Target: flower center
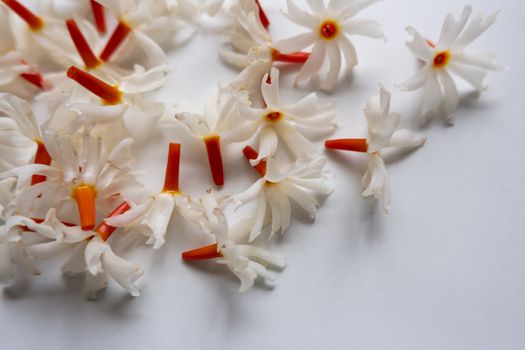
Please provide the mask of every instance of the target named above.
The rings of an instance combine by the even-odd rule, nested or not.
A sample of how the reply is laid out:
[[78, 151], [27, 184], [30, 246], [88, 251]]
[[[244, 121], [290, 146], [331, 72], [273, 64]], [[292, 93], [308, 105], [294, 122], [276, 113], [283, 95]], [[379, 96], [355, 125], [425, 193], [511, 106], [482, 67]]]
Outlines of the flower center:
[[338, 23], [332, 20], [326, 20], [321, 24], [319, 28], [319, 32], [322, 38], [326, 40], [330, 40], [334, 39], [338, 36], [339, 32], [339, 27]]
[[271, 112], [265, 115], [265, 119], [270, 122], [277, 122], [283, 118], [283, 114], [280, 112]]
[[436, 68], [443, 68], [449, 63], [451, 55], [450, 56], [450, 52], [446, 51], [442, 51], [435, 55], [433, 65]]

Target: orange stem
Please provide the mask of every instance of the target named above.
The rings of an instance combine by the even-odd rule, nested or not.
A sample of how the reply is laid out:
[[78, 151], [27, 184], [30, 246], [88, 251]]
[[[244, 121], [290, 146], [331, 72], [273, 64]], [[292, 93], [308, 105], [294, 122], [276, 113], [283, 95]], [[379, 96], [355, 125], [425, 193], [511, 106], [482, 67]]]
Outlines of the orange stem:
[[66, 25], [68, 29], [70, 35], [77, 50], [85, 65], [86, 69], [91, 69], [97, 67], [101, 62], [95, 55], [92, 50], [90, 46], [77, 25], [74, 19], [66, 20]]
[[44, 21], [38, 16], [37, 16], [31, 11], [17, 0], [2, 0], [4, 4], [8, 6], [12, 10], [25, 21], [32, 30], [37, 31], [41, 29], [44, 25]]
[[[104, 221], [103, 222], [99, 224], [95, 230], [96, 233], [100, 236], [102, 240], [106, 241], [116, 229], [116, 227], [111, 226]], [[106, 218], [110, 218], [115, 216], [120, 215], [126, 212], [131, 208], [128, 202], [124, 202], [121, 204], [110, 213]]]
[[284, 54], [279, 51], [275, 49], [272, 49], [272, 57], [273, 61], [277, 62], [296, 63], [302, 64], [306, 62], [310, 56], [310, 53], [306, 52], [297, 52], [288, 54]]
[[368, 144], [366, 139], [339, 139], [335, 140], [329, 140], [325, 141], [325, 146], [327, 149], [340, 150], [359, 152], [363, 152], [364, 153], [368, 152]]
[[106, 24], [104, 12], [104, 6], [94, 0], [90, 0], [91, 6], [97, 29], [100, 33], [106, 33]]
[[169, 143], [169, 151], [166, 168], [165, 179], [164, 185], [163, 192], [172, 192], [176, 193], [180, 191], [179, 188], [180, 158], [181, 145], [177, 143]]
[[197, 261], [213, 259], [222, 257], [223, 255], [218, 251], [218, 247], [217, 243], [215, 243], [210, 245], [188, 251], [182, 253], [182, 259], [186, 261]]
[[44, 89], [44, 80], [42, 76], [39, 72], [26, 72], [28, 73], [24, 73], [20, 74], [20, 77], [35, 86], [41, 89]]
[[112, 34], [102, 52], [100, 55], [100, 59], [105, 62], [109, 61], [111, 57], [117, 49], [123, 43], [124, 39], [128, 36], [132, 29], [129, 25], [122, 21], [120, 21], [115, 29]]
[[[34, 164], [37, 164], [50, 165], [52, 160], [43, 142], [41, 141], [36, 141], [37, 145], [37, 149], [34, 161]], [[42, 182], [46, 181], [46, 176], [40, 175], [32, 175], [31, 185], [35, 185]]]
[[265, 29], [268, 29], [270, 25], [270, 22], [267, 16], [259, 2], [259, 0], [255, 0], [257, 6], [259, 10], [259, 17], [261, 21], [261, 22]]
[[91, 92], [103, 100], [107, 104], [111, 105], [118, 104], [122, 101], [122, 94], [117, 86], [112, 86], [91, 74], [84, 71], [72, 65], [67, 71], [67, 76], [78, 83]]
[[73, 196], [77, 203], [80, 219], [81, 225], [80, 225], [83, 230], [91, 230], [94, 228], [96, 220], [96, 206], [95, 202], [96, 198], [96, 190], [94, 186], [90, 185], [81, 185], [74, 188], [73, 192]]
[[[258, 153], [250, 146], [246, 146], [243, 150], [244, 157], [248, 160], [252, 160], [257, 158], [258, 157]], [[263, 159], [256, 165], [252, 167], [263, 177], [266, 175], [266, 160]]]
[[204, 138], [203, 140], [206, 146], [210, 168], [214, 183], [218, 186], [222, 186], [224, 183], [224, 175], [222, 159], [221, 150], [220, 136], [215, 135]]

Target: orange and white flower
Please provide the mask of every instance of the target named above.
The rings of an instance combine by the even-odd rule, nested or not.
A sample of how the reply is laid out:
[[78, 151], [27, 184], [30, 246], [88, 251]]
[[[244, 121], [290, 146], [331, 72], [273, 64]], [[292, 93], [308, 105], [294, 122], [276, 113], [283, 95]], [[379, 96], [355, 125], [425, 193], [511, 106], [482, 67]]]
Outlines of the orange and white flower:
[[170, 143], [169, 150], [164, 187], [162, 192], [150, 197], [142, 204], [134, 206], [127, 212], [123, 214], [106, 220], [109, 225], [117, 227], [126, 227], [127, 229], [136, 230], [148, 238], [146, 243], [153, 245], [153, 249], [159, 249], [165, 242], [165, 238], [168, 226], [175, 209], [177, 209], [188, 222], [196, 224], [201, 214], [199, 210], [193, 205], [189, 197], [183, 194], [179, 188], [180, 144]]
[[303, 82], [317, 73], [321, 70], [326, 59], [330, 60], [329, 69], [327, 75], [323, 80], [321, 90], [331, 91], [337, 83], [342, 66], [342, 56], [344, 56], [347, 65], [350, 70], [358, 64], [358, 58], [356, 50], [348, 36], [354, 35], [365, 36], [373, 38], [383, 38], [383, 32], [376, 21], [353, 18], [362, 10], [378, 1], [376, 0], [350, 1], [330, 1], [326, 6], [324, 0], [307, 0], [311, 13], [302, 10], [294, 4], [293, 0], [288, 0], [288, 11], [287, 16], [290, 20], [298, 25], [309, 29], [311, 31], [275, 43], [275, 48], [285, 53], [301, 50], [313, 45], [311, 55], [301, 69], [296, 79], [296, 83]]
[[[33, 225], [31, 229], [39, 233], [54, 231], [56, 235], [54, 239], [46, 242], [32, 245], [26, 248], [29, 255], [40, 260], [53, 258], [66, 251], [73, 251], [71, 255], [62, 268], [63, 272], [73, 275], [86, 272], [85, 293], [88, 298], [95, 299], [98, 291], [105, 288], [108, 276], [115, 280], [120, 286], [129, 291], [132, 296], [139, 296], [139, 289], [134, 282], [144, 274], [139, 265], [122, 259], [113, 252], [107, 241], [116, 229], [103, 221], [92, 231], [83, 230], [78, 227], [73, 227], [63, 224], [57, 219], [53, 210], [43, 223]], [[122, 214], [130, 209], [129, 203], [125, 202], [115, 208], [108, 217]]]
[[259, 157], [250, 161], [254, 165], [267, 158], [276, 154], [280, 141], [282, 141], [296, 157], [311, 157], [317, 153], [317, 149], [305, 135], [313, 138], [332, 133], [336, 129], [335, 118], [335, 103], [321, 104], [316, 94], [312, 93], [295, 104], [285, 105], [281, 104], [279, 93], [279, 69], [273, 68], [270, 74], [264, 76], [261, 86], [262, 94], [266, 108], [254, 108], [247, 105], [240, 105], [241, 116], [246, 119], [246, 122], [224, 134], [224, 137], [234, 142], [239, 142], [247, 140], [255, 135], [259, 136]]
[[390, 103], [391, 97], [390, 93], [381, 86], [379, 96], [375, 96], [368, 101], [364, 111], [368, 122], [368, 138], [364, 139], [345, 139], [329, 140], [325, 142], [326, 149], [349, 151], [367, 153], [369, 157], [369, 162], [368, 169], [363, 178], [363, 184], [366, 188], [363, 193], [364, 197], [374, 196], [374, 197], [382, 200], [384, 210], [388, 212], [391, 201], [391, 194], [390, 183], [383, 158], [380, 152], [385, 149], [398, 148], [406, 148], [419, 147], [425, 143], [426, 138], [417, 136], [410, 130], [398, 128], [401, 119], [399, 115], [390, 111]]
[[[253, 242], [262, 232], [262, 228], [268, 220], [271, 224], [270, 238], [276, 233], [284, 234], [290, 225], [292, 212], [291, 200], [301, 207], [311, 218], [315, 220], [319, 204], [317, 196], [329, 196], [334, 190], [326, 184], [327, 177], [323, 170], [327, 159], [320, 157], [313, 160], [304, 160], [300, 159], [293, 163], [284, 165], [271, 158], [260, 162], [253, 167], [261, 174], [261, 179], [244, 191], [231, 197], [229, 201], [236, 204], [237, 208], [248, 203], [256, 203], [254, 221], [250, 233], [249, 240]], [[251, 161], [258, 158], [257, 152], [248, 146], [243, 151], [245, 157]]]
[[422, 88], [424, 93], [422, 104], [421, 115], [425, 117], [442, 111], [447, 121], [452, 124], [459, 99], [458, 89], [452, 75], [458, 76], [470, 84], [479, 92], [486, 89], [485, 80], [488, 70], [497, 70], [503, 68], [494, 63], [494, 54], [469, 50], [466, 48], [496, 22], [497, 12], [487, 17], [479, 13], [469, 21], [472, 11], [472, 6], [465, 6], [460, 18], [456, 20], [452, 14], [448, 14], [444, 22], [440, 38], [436, 44], [426, 39], [412, 27], [407, 27], [407, 32], [413, 36], [413, 40], [407, 43], [407, 47], [416, 57], [424, 62], [424, 66], [416, 75], [399, 86], [404, 91], [413, 91]]
[[275, 276], [269, 271], [269, 267], [273, 267], [279, 269], [283, 269], [286, 264], [286, 259], [272, 253], [267, 250], [248, 243], [247, 240], [250, 229], [253, 223], [253, 218], [247, 218], [240, 220], [234, 227], [229, 227], [226, 219], [218, 202], [214, 199], [213, 194], [209, 193], [203, 201], [207, 204], [203, 210], [206, 214], [203, 218], [203, 224], [206, 228], [206, 232], [213, 235], [216, 243], [182, 253], [182, 259], [186, 261], [198, 261], [216, 259], [217, 263], [226, 265], [230, 271], [238, 277], [241, 283], [239, 292], [244, 292], [251, 288], [258, 277], [262, 278], [266, 282], [275, 283]]

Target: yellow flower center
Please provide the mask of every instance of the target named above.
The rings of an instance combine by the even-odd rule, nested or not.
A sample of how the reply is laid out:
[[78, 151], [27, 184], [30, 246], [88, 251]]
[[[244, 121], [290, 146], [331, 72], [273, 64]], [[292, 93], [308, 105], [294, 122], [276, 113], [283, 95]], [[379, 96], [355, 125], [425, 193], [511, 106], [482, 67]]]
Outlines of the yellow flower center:
[[449, 61], [450, 61], [451, 55], [449, 51], [444, 51], [437, 53], [435, 57], [433, 63], [434, 68], [440, 69], [443, 68], [448, 65]]
[[322, 22], [319, 28], [319, 33], [321, 37], [322, 38], [329, 41], [335, 39], [339, 34], [340, 30], [339, 25], [336, 21], [330, 20], [324, 20], [326, 21]]

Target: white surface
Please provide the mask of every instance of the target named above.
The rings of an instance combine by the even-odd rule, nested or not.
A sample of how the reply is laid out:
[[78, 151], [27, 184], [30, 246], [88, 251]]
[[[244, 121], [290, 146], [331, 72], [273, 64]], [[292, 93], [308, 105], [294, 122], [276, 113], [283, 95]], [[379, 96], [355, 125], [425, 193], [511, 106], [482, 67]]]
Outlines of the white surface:
[[[174, 225], [166, 246], [158, 253], [144, 247], [129, 257], [141, 263], [147, 273], [142, 280], [142, 297], [133, 300], [112, 283], [98, 302], [86, 302], [81, 294], [82, 279], [62, 280], [56, 266], [48, 266], [41, 277], [19, 280], [2, 290], [0, 320], [2, 348], [11, 349], [186, 349], [523, 349], [525, 341], [525, 231], [524, 182], [525, 120], [522, 107], [525, 52], [523, 45], [525, 3], [520, 0], [472, 0], [475, 11], [491, 12], [501, 8], [500, 20], [475, 46], [496, 51], [500, 63], [510, 66], [512, 71], [489, 75], [490, 89], [478, 100], [465, 101], [458, 110], [456, 126], [450, 128], [437, 121], [422, 130], [430, 139], [423, 148], [388, 165], [393, 187], [392, 213], [386, 217], [378, 206], [361, 199], [360, 178], [366, 166], [358, 154], [329, 154], [329, 168], [334, 171], [336, 192], [324, 204], [315, 225], [299, 219], [274, 249], [290, 259], [290, 264], [280, 275], [277, 287], [272, 290], [257, 286], [246, 294], [237, 294], [238, 281], [220, 266], [212, 264], [183, 264], [179, 252], [205, 242], [205, 236], [193, 236], [185, 225]], [[362, 15], [382, 21], [389, 43], [356, 38], [361, 61], [353, 76], [337, 89], [332, 96], [338, 99], [339, 137], [363, 136], [365, 124], [361, 110], [367, 98], [376, 92], [378, 81], [390, 88], [413, 74], [417, 64], [403, 44], [408, 37], [403, 29], [409, 23], [427, 34], [438, 35], [441, 22], [448, 11], [459, 13], [463, 5], [453, 0], [387, 0], [372, 7]], [[161, 95], [166, 101], [182, 102], [195, 112], [216, 81], [232, 79], [236, 73], [221, 63], [216, 52], [221, 40], [213, 34], [203, 34], [172, 55], [175, 75]], [[196, 141], [195, 159], [188, 152], [192, 142], [179, 137], [184, 152], [182, 185], [195, 195], [210, 184], [205, 155]], [[175, 140], [169, 131], [164, 140], [157, 140], [146, 148], [139, 164], [155, 171], [148, 180], [152, 191], [161, 186], [167, 140]], [[235, 153], [226, 170], [227, 191], [243, 188], [257, 177]], [[271, 19], [274, 38], [283, 38], [300, 29], [287, 23], [277, 10], [285, 1], [262, 1]], [[412, 120], [417, 109], [417, 95], [394, 91], [392, 108]], [[306, 94], [308, 88], [292, 91], [288, 73], [283, 89], [290, 101]], [[240, 168], [239, 178], [233, 177]]]

